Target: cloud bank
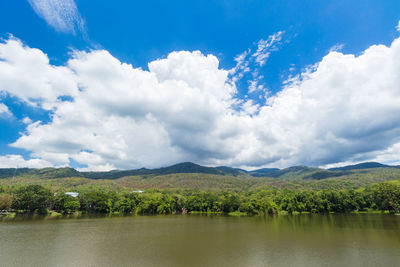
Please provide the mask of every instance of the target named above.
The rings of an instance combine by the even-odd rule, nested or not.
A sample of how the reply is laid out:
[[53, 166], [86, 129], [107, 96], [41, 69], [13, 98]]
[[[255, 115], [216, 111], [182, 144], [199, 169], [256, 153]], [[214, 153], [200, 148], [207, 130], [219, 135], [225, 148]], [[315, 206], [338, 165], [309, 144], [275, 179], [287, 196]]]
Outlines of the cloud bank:
[[46, 21], [49, 26], [53, 27], [56, 31], [65, 33], [74, 34], [74, 35], [78, 32], [85, 34], [86, 30], [85, 27], [85, 23], [78, 10], [74, 0], [28, 0], [29, 3], [34, 10], [40, 17]]
[[[11, 39], [0, 44], [0, 87], [3, 92], [16, 97], [28, 104], [51, 111], [52, 115], [51, 122], [27, 121], [27, 129], [11, 146], [31, 151], [31, 157], [38, 162], [38, 166], [50, 164], [56, 166], [68, 165], [73, 161], [86, 166], [92, 170], [106, 170], [117, 168], [159, 167], [182, 161], [192, 161], [209, 165], [225, 165], [250, 168], [266, 166], [284, 167], [298, 164], [321, 165], [368, 160], [398, 161], [400, 154], [400, 39], [395, 39], [390, 46], [373, 45], [358, 56], [331, 51], [321, 61], [286, 83], [278, 94], [268, 98], [262, 106], [236, 97], [236, 88], [229, 76], [230, 72], [219, 67], [219, 60], [214, 55], [205, 55], [198, 51], [190, 52], [184, 51], [172, 52], [165, 58], [150, 62], [146, 70], [121, 62], [105, 50], [95, 50], [88, 52], [75, 52], [65, 66], [52, 66], [44, 52], [25, 46], [19, 40]], [[10, 162], [14, 154], [1, 157], [0, 162]], [[16, 158], [20, 165], [21, 158]]]

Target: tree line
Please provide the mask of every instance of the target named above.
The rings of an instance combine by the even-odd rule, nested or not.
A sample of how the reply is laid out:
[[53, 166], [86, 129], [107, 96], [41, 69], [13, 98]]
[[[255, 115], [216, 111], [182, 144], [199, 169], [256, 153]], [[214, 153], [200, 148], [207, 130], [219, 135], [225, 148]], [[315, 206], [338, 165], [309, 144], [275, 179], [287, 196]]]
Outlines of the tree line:
[[333, 212], [340, 213], [375, 210], [396, 213], [400, 213], [400, 185], [384, 182], [364, 189], [356, 190], [342, 190], [338, 191], [330, 190], [311, 191], [307, 190], [284, 190], [272, 189], [250, 192], [179, 191], [174, 192], [154, 190], [142, 192], [116, 191], [103, 188], [87, 188], [79, 192], [78, 198], [67, 194], [62, 190], [55, 192], [48, 188], [38, 185], [19, 186], [15, 188], [0, 187], [0, 210], [43, 214], [47, 214], [50, 210], [65, 214], [77, 212], [88, 213], [165, 214], [200, 212], [213, 212], [220, 213], [241, 212], [250, 215], [257, 215], [287, 213], [324, 213]]

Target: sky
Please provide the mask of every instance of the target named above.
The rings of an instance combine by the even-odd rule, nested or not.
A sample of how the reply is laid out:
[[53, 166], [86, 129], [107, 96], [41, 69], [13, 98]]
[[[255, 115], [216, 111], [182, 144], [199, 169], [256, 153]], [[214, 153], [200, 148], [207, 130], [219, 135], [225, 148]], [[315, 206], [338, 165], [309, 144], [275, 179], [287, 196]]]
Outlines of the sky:
[[155, 1], [15, 0], [0, 2], [0, 167], [30, 167], [34, 168], [70, 166], [82, 170], [104, 171], [113, 169], [154, 168], [187, 161], [210, 166], [220, 165], [250, 169], [269, 167], [282, 168], [297, 165], [329, 167], [369, 161], [400, 165], [400, 1], [343, 1], [281, 1], [232, 0], [208, 1]]

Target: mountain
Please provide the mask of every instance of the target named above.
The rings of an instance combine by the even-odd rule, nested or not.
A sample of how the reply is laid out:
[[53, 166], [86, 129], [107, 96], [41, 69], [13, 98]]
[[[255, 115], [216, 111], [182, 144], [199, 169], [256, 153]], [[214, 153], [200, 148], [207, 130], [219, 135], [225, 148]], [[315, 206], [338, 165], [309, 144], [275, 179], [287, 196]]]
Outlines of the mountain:
[[18, 169], [14, 168], [4, 168], [0, 169], [0, 178], [4, 178], [13, 177], [17, 175], [28, 174], [34, 170], [35, 169], [23, 168]]
[[66, 167], [62, 168], [44, 168], [40, 169], [26, 168], [6, 168], [0, 169], [0, 178], [5, 178], [24, 175], [39, 176], [45, 178], [57, 178], [70, 177], [83, 176], [78, 171], [72, 168]]
[[318, 168], [314, 168], [305, 166], [294, 166], [292, 167], [287, 168], [283, 169], [279, 169], [275, 171], [272, 171], [266, 174], [265, 176], [276, 178], [292, 178], [302, 176], [308, 174], [317, 170], [319, 170]]
[[166, 167], [152, 170], [154, 174], [163, 174], [184, 173], [200, 173], [215, 174], [219, 174], [223, 175], [224, 173], [223, 171], [213, 167], [206, 167], [190, 162], [185, 162]]
[[397, 166], [392, 166], [379, 163], [375, 162], [367, 162], [358, 164], [352, 165], [350, 165], [342, 167], [333, 168], [327, 169], [331, 171], [344, 170], [360, 170], [364, 169], [381, 168], [400, 168]]
[[312, 172], [304, 175], [302, 178], [304, 180], [320, 180], [330, 178], [338, 177], [348, 175], [352, 173], [350, 171], [342, 170], [332, 171], [323, 169], [319, 169], [317, 170]]
[[91, 179], [116, 179], [127, 176], [146, 175], [151, 174], [151, 169], [142, 168], [141, 169], [133, 170], [115, 170], [103, 172], [80, 172], [79, 176]]
[[373, 169], [382, 168], [386, 170], [400, 169], [400, 167], [386, 165], [374, 162], [369, 162], [337, 168], [325, 169], [303, 166], [295, 166], [283, 169], [273, 168], [265, 168], [249, 171], [237, 168], [233, 168], [225, 166], [213, 167], [202, 166], [191, 162], [183, 162], [171, 166], [153, 169], [144, 168], [132, 170], [115, 170], [103, 172], [80, 172], [72, 168], [46, 168], [40, 169], [22, 168], [18, 169], [12, 168], [6, 168], [0, 169], [0, 178], [10, 178], [16, 176], [22, 176], [42, 178], [54, 178], [79, 177], [93, 179], [116, 179], [131, 176], [166, 175], [190, 173], [226, 176], [263, 177], [285, 180], [319, 180], [343, 176], [353, 174], [359, 170], [366, 170], [371, 173]]
[[216, 168], [210, 167], [206, 167], [196, 164], [189, 162], [185, 162], [183, 163], [179, 163], [171, 166], [154, 169], [149, 169], [143, 168], [135, 170], [125, 170], [121, 171], [119, 170], [115, 170], [107, 172], [81, 172], [82, 176], [86, 178], [97, 179], [115, 179], [127, 176], [146, 175], [164, 175], [176, 173], [201, 173], [212, 174], [225, 175], [225, 172]]
[[239, 168], [235, 168], [224, 166], [220, 166], [215, 168], [221, 171], [225, 174], [229, 174], [235, 176], [242, 175], [248, 173], [247, 171]]
[[221, 175], [232, 175], [234, 176], [247, 174], [245, 170], [222, 166], [218, 167], [207, 167], [189, 162], [185, 162], [170, 166], [154, 169], [148, 169], [144, 168], [133, 170], [115, 170], [104, 172], [80, 172], [72, 168], [48, 168], [40, 169], [20, 168], [22, 169], [8, 168], [0, 169], [0, 178], [10, 178], [8, 177], [27, 175], [40, 176], [46, 178], [80, 177], [92, 179], [116, 179], [127, 176], [148, 175], [164, 175], [178, 173], [199, 173]]
[[269, 174], [273, 174], [281, 170], [277, 168], [263, 168], [261, 169], [257, 169], [252, 171], [246, 172], [249, 174], [256, 177], [259, 176], [268, 176]]
[[81, 172], [82, 176], [86, 178], [97, 179], [115, 179], [127, 176], [146, 175], [164, 175], [178, 173], [200, 173], [222, 175], [231, 175], [235, 176], [247, 174], [245, 170], [223, 166], [217, 167], [207, 167], [203, 166], [190, 162], [183, 162], [171, 166], [154, 169], [149, 169], [143, 168], [135, 170], [129, 170], [121, 171], [117, 170], [106, 172]]

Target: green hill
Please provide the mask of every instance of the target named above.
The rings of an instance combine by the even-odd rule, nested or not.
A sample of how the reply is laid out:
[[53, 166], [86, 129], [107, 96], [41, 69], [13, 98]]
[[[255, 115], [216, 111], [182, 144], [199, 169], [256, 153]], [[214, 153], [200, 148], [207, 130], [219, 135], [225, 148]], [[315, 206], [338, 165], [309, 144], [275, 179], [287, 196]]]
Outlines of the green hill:
[[87, 187], [97, 186], [117, 189], [128, 188], [132, 189], [177, 190], [193, 189], [198, 190], [228, 190], [233, 191], [260, 190], [270, 188], [303, 189], [311, 189], [315, 190], [324, 189], [340, 190], [345, 188], [350, 189], [356, 189], [380, 182], [400, 179], [400, 169], [391, 167], [380, 167], [365, 169], [365, 168], [345, 170], [329, 170], [302, 166], [298, 166], [282, 169], [265, 169], [250, 171], [227, 167], [206, 167], [192, 163], [186, 162], [167, 167], [154, 169], [118, 170], [103, 172], [80, 172], [72, 168], [16, 169], [11, 168], [5, 169], [0, 169], [0, 185], [11, 186], [21, 184], [39, 184], [57, 188], [67, 188], [72, 190]]
[[[235, 191], [252, 190], [258, 190], [268, 188], [306, 189], [332, 189], [337, 190], [345, 188], [357, 189], [375, 183], [400, 179], [400, 168], [389, 166], [373, 164], [361, 164], [335, 169], [325, 169], [302, 166], [296, 166], [283, 169], [272, 168], [249, 171], [224, 166], [216, 167], [207, 167], [189, 162], [185, 162], [166, 167], [154, 169], [116, 170], [105, 172], [80, 172], [72, 168], [54, 168], [34, 169], [24, 168], [18, 169], [12, 168], [0, 169], [0, 185], [33, 184], [40, 184], [55, 187], [62, 187], [71, 189], [90, 186], [110, 187], [116, 189], [121, 188], [144, 189], [156, 189], [183, 190], [187, 189], [206, 190], [231, 190]], [[364, 168], [368, 166], [373, 168]]]

